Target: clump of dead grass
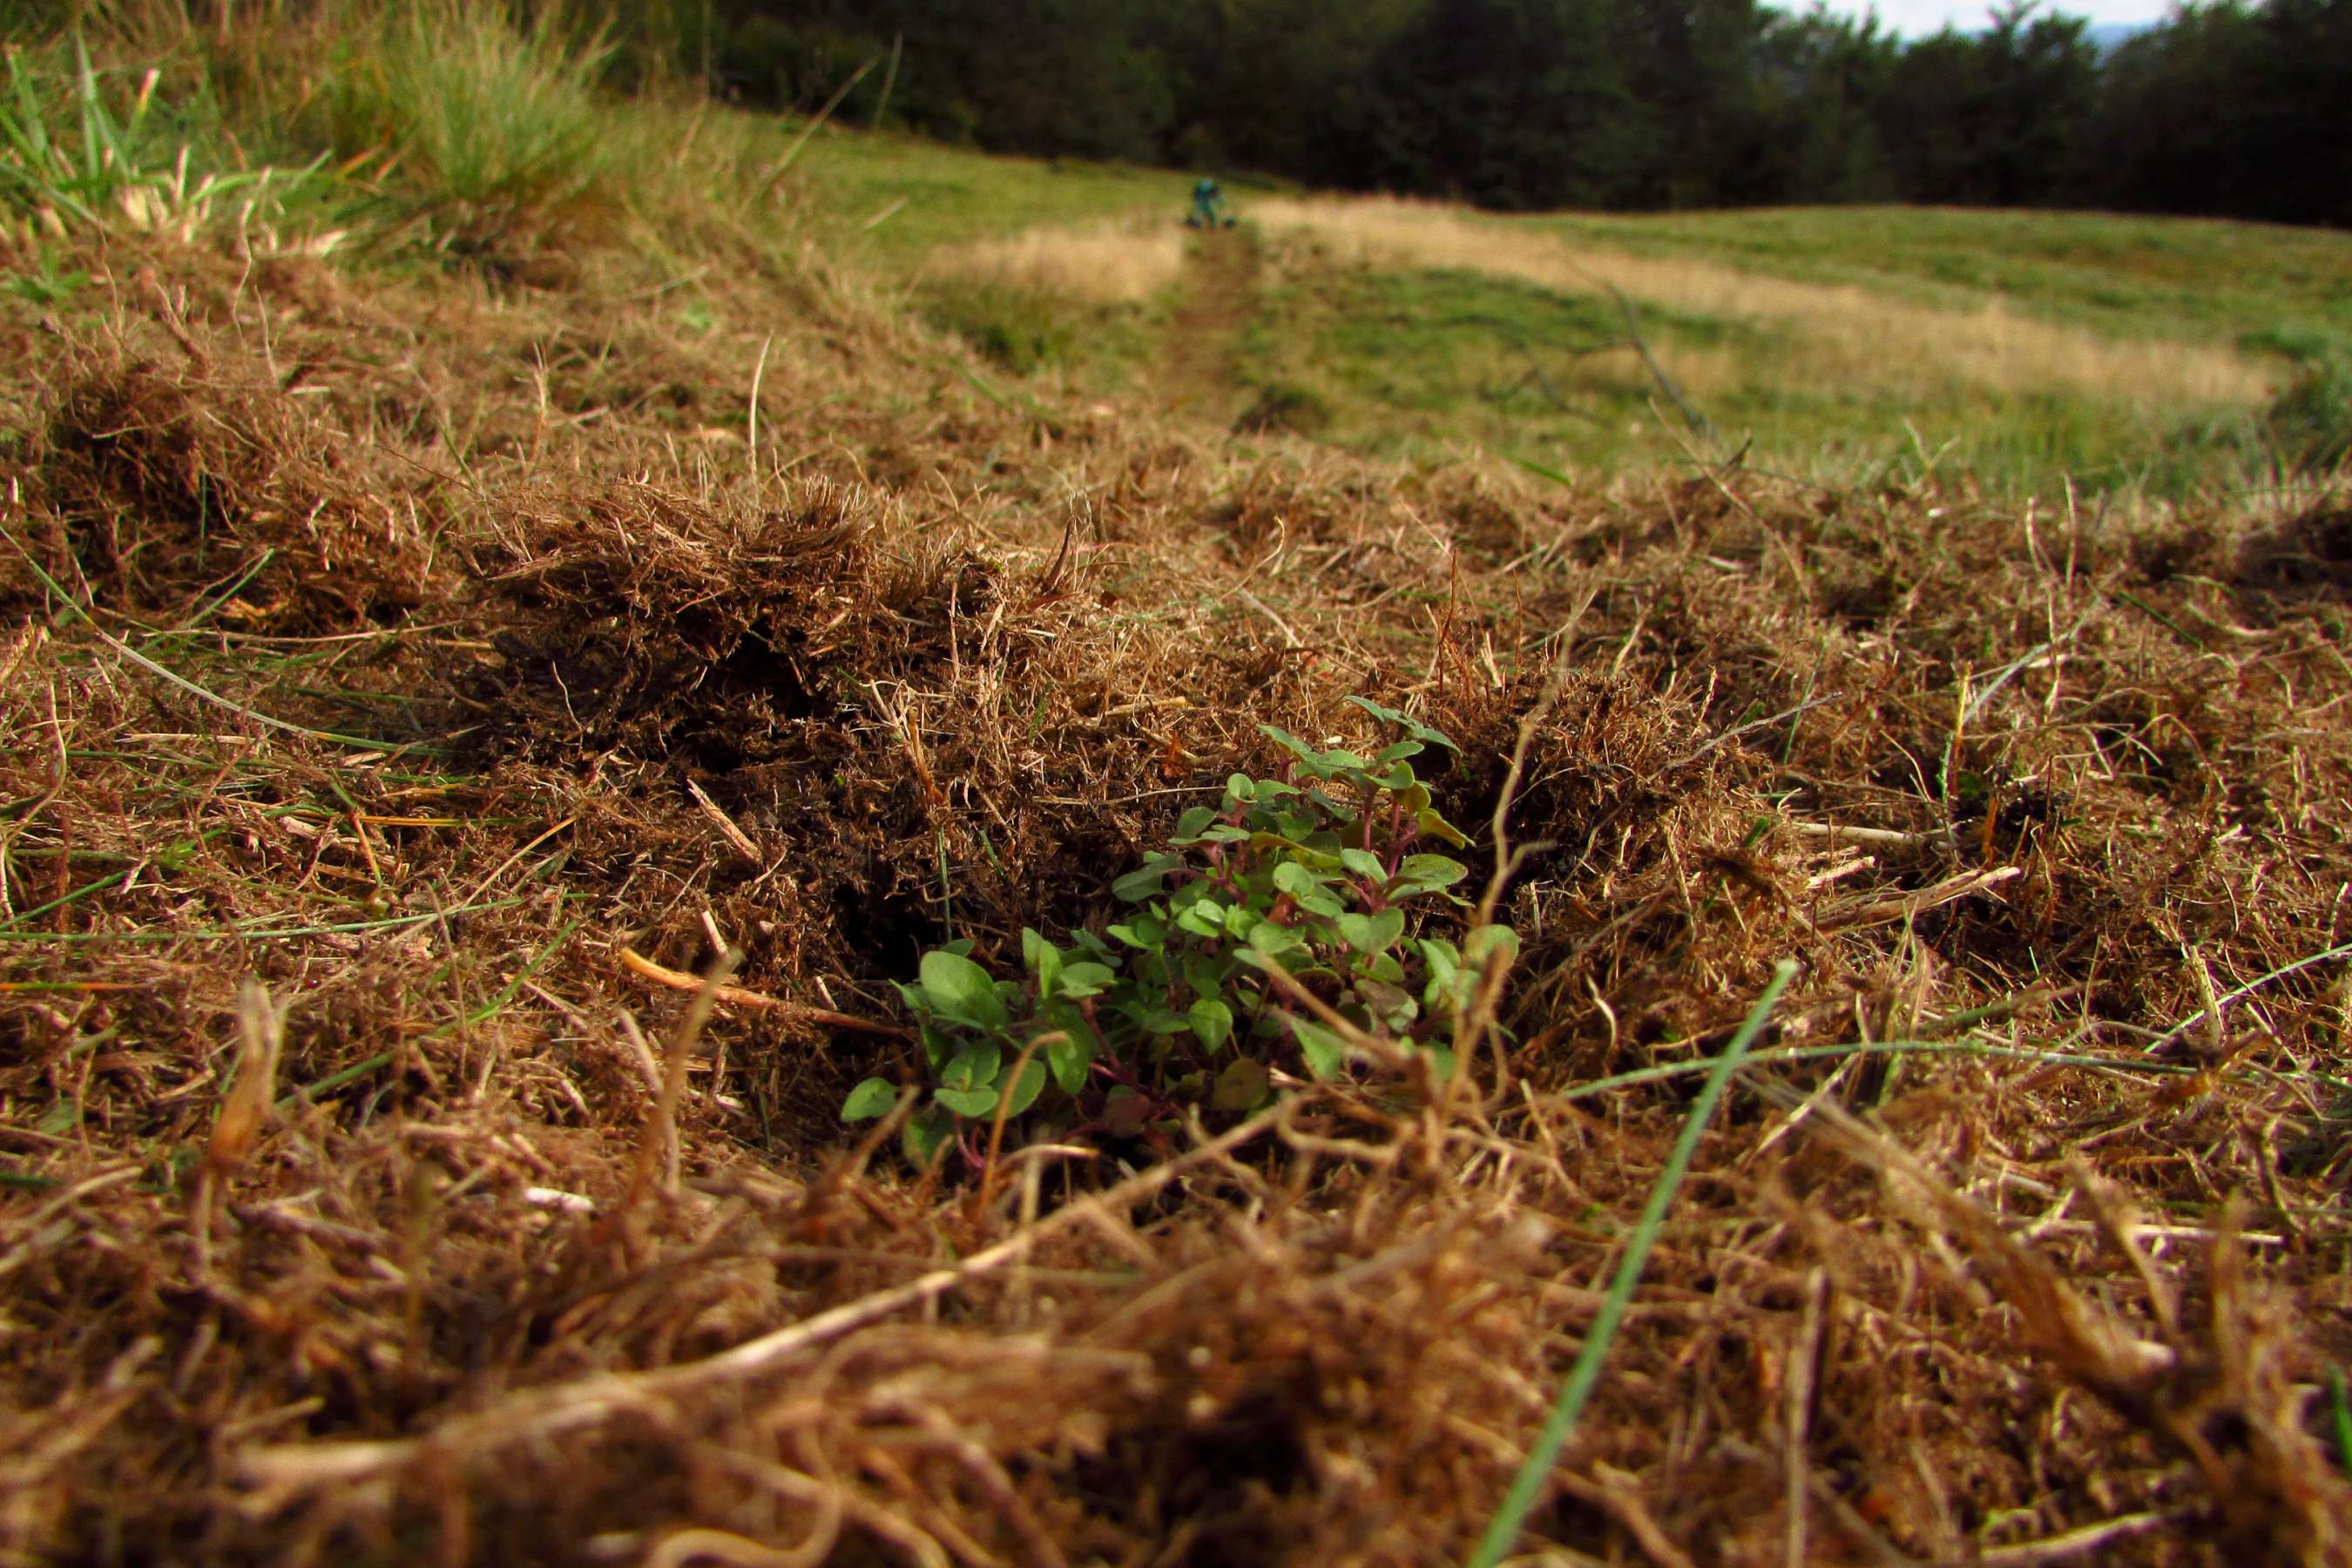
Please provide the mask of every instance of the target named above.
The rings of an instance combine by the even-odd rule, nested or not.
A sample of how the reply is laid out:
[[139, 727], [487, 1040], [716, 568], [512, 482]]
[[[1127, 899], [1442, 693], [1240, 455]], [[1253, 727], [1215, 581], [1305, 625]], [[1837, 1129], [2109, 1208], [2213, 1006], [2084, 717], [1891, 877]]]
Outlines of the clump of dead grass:
[[[1800, 975], [1697, 1157], [1532, 1534], [1592, 1557], [2337, 1560], [2352, 1501], [2319, 1436], [2344, 1291], [2336, 1079], [2347, 740], [2334, 501], [2262, 515], [1996, 509], [1958, 489], [1811, 490], [1735, 472], [1580, 494], [1476, 466], [1409, 474], [1277, 439], [1240, 458], [1137, 416], [998, 402], [940, 374], [846, 294], [799, 328], [756, 278], [718, 303], [742, 329], [685, 344], [588, 292], [494, 298], [446, 279], [342, 291], [308, 264], [268, 278], [187, 253], [65, 335], [25, 334], [39, 435], [13, 456], [0, 526], [58, 585], [10, 577], [1, 655], [0, 802], [1, 1533], [22, 1554], [747, 1560], [779, 1551], [915, 1562], [1449, 1560], [1468, 1548], [1527, 1448], [1704, 1068], [1782, 956]], [[1103, 921], [1106, 883], [1231, 773], [1271, 762], [1255, 723], [1347, 735], [1351, 692], [1407, 705], [1465, 745], [1438, 797], [1460, 822], [1490, 822], [1532, 714], [1508, 829], [1528, 851], [1502, 900], [1526, 947], [1503, 1004], [1515, 1047], [1442, 1105], [1338, 1082], [1249, 1122], [1179, 1131], [1172, 1162], [1128, 1173], [1117, 1142], [1019, 1151], [988, 1185], [943, 1186], [840, 1131], [839, 1092], [867, 1071], [914, 1077], [887, 983], [950, 935], [993, 962], [1021, 931]], [[239, 1163], [205, 1159], [251, 1024], [248, 976], [274, 1001], [278, 1094]], [[729, 948], [736, 989], [704, 1008], [644, 966], [698, 973]], [[254, 564], [249, 628], [187, 625]]]

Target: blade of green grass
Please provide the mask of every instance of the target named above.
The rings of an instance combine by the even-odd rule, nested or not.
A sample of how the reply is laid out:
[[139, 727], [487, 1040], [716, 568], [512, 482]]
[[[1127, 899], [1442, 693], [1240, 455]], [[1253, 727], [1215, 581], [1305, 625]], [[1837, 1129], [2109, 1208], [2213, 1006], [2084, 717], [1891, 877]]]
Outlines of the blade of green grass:
[[1582, 1350], [1563, 1384], [1555, 1407], [1492, 1521], [1468, 1560], [1471, 1568], [1495, 1568], [1514, 1546], [1599, 1378], [1607, 1352], [1633, 1296], [1643, 1267], [1706, 1127], [1727, 1087], [1797, 969], [1794, 961], [1783, 959], [1753, 1009], [1721, 1055], [1717, 1058], [1627, 1243], [1609, 1290], [1587, 1334]]
[[525, 964], [501, 990], [486, 1003], [464, 1017], [462, 1026], [470, 1027], [485, 1023], [505, 1006], [551, 958], [567, 939], [587, 922], [588, 917], [583, 916], [568, 922]]
[[1559, 469], [1515, 454], [1504, 453], [1506, 460], [1540, 478], [1565, 488], [1576, 489], [1576, 481], [1569, 475]]
[[2339, 1463], [2347, 1475], [2352, 1475], [2352, 1394], [2348, 1394], [2346, 1376], [2340, 1368], [2330, 1368], [2330, 1380], [2334, 1426]]
[[366, 1058], [310, 1084], [299, 1086], [278, 1100], [277, 1107], [281, 1111], [289, 1110], [299, 1104], [311, 1103], [392, 1064], [394, 1058], [392, 1053], [383, 1053]]

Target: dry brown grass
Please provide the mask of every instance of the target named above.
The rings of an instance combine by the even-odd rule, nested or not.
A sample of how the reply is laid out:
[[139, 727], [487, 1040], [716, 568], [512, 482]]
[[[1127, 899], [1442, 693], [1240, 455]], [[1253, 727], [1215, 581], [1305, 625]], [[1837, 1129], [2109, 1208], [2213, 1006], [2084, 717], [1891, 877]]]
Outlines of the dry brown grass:
[[[1769, 367], [1776, 385], [1804, 382], [1922, 396], [1958, 388], [2009, 394], [2064, 393], [2169, 405], [2251, 405], [2269, 394], [2273, 373], [2224, 347], [2203, 343], [2119, 340], [2023, 316], [1995, 300], [1974, 311], [1938, 310], [1865, 289], [1797, 282], [1688, 258], [1644, 257], [1569, 242], [1439, 204], [1391, 199], [1318, 198], [1254, 203], [1250, 216], [1269, 229], [1307, 234], [1346, 260], [1481, 270], [1574, 293], [1612, 283], [1632, 298], [1700, 315], [1786, 326], [1790, 351]], [[1675, 374], [1704, 376], [1709, 368], [1696, 363], [1687, 374], [1678, 355]]]
[[1158, 216], [1122, 223], [1066, 229], [1034, 229], [1001, 238], [982, 239], [950, 247], [926, 267], [927, 273], [937, 278], [977, 280], [1041, 291], [1063, 299], [1101, 305], [1141, 302], [1173, 286], [1183, 268], [1184, 232]]
[[[1783, 956], [1801, 973], [1687, 1185], [1534, 1531], [1567, 1561], [2347, 1562], [2352, 1497], [2329, 1451], [2326, 1375], [2347, 1348], [2341, 960], [2274, 973], [2347, 941], [2352, 525], [2340, 498], [2261, 516], [2001, 512], [1959, 490], [1845, 494], [1701, 479], [1580, 497], [1472, 467], [1411, 475], [1279, 441], [1247, 459], [1126, 412], [1040, 412], [978, 398], [929, 342], [815, 279], [793, 308], [747, 274], [698, 345], [666, 330], [628, 279], [506, 297], [115, 246], [96, 310], [0, 317], [1, 395], [29, 434], [0, 455], [0, 1545], [17, 1560], [1425, 1563], [1460, 1558], [1523, 1454], [1678, 1122], [1686, 1079], [1595, 1080], [1705, 1061]], [[1527, 947], [1505, 1005], [1517, 1048], [1450, 1107], [1408, 1109], [1374, 1083], [1333, 1084], [1123, 1178], [1131, 1147], [1023, 1158], [993, 1190], [939, 1185], [843, 1135], [833, 1110], [860, 1075], [908, 1070], [898, 1044], [823, 1018], [898, 1019], [889, 982], [952, 921], [982, 952], [1106, 914], [1105, 882], [1231, 770], [1271, 762], [1255, 724], [1344, 733], [1351, 692], [1408, 704], [1465, 747], [1442, 796], [1465, 823], [1492, 813], [1513, 738], [1557, 672], [1511, 823], [1538, 851], [1505, 899]], [[719, 938], [743, 950], [734, 985], [796, 1006], [695, 1005], [620, 955], [697, 973]], [[275, 1021], [279, 1101], [250, 1140], [215, 1117]], [[1790, 1049], [1907, 1038], [1968, 1052], [1791, 1058]]]

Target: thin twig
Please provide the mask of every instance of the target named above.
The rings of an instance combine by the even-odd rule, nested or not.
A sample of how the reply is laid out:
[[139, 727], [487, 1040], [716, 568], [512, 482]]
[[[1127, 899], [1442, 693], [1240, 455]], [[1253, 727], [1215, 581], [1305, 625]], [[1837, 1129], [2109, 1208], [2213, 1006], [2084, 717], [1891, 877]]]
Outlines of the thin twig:
[[[778, 1012], [800, 1021], [899, 1039], [912, 1039], [910, 1032], [898, 1026], [768, 995], [729, 984], [716, 986], [712, 994], [717, 1004]], [[699, 992], [705, 983], [698, 977], [658, 964], [625, 946], [618, 953], [625, 966], [639, 976], [673, 989]]]

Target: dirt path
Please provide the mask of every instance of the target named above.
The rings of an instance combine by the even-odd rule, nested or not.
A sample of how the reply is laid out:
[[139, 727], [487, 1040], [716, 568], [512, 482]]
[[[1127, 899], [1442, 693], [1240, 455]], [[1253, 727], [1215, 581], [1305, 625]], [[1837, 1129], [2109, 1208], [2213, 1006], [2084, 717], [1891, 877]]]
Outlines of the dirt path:
[[1262, 265], [1256, 235], [1246, 228], [1194, 235], [1188, 245], [1183, 300], [1168, 330], [1166, 395], [1172, 409], [1229, 426], [1249, 395], [1240, 380], [1238, 338], [1254, 308]]

